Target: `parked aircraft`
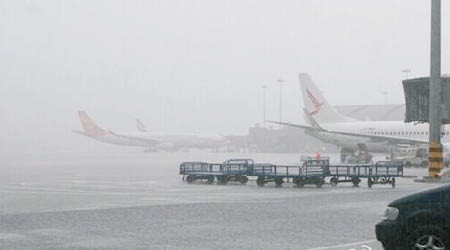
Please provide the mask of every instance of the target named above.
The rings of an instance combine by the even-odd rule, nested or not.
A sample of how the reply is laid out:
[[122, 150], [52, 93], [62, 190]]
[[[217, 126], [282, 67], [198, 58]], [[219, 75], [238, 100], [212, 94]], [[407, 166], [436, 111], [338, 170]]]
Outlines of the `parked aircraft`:
[[100, 127], [96, 124], [94, 122], [88, 115], [85, 111], [78, 111], [78, 115], [82, 126], [84, 131], [73, 130], [73, 132], [92, 138], [105, 143], [120, 145], [129, 146], [133, 146], [149, 148], [157, 146], [159, 142], [155, 140], [147, 140], [143, 141], [135, 140], [130, 139], [117, 134], [109, 130], [104, 129]]
[[[341, 154], [341, 159], [344, 159], [346, 154], [353, 153], [359, 150], [365, 150], [369, 152], [390, 153], [393, 147], [399, 144], [406, 144], [418, 146], [423, 146], [428, 144], [428, 123], [406, 123], [402, 121], [360, 121], [346, 116], [338, 112], [330, 105], [309, 76], [309, 75], [302, 73], [299, 77], [304, 104], [304, 114], [309, 125], [302, 125], [289, 123], [273, 122], [279, 124], [301, 128], [305, 130], [305, 133], [319, 139], [324, 142], [334, 144], [339, 147]], [[447, 143], [450, 130], [449, 126], [443, 126], [442, 133], [442, 141]]]
[[141, 120], [137, 119], [136, 120], [136, 126], [138, 131], [141, 132], [148, 132], [147, 129]]
[[139, 132], [125, 133], [116, 133], [112, 131], [104, 129], [95, 124], [85, 111], [78, 111], [78, 115], [84, 131], [72, 131], [74, 132], [97, 140], [106, 143], [127, 146], [145, 147], [147, 151], [155, 151], [159, 150], [170, 151], [175, 151], [184, 150], [192, 148], [207, 149], [216, 149], [227, 144], [227, 138], [220, 136], [206, 136], [194, 134], [160, 134], [148, 132], [143, 123], [139, 120], [137, 120], [137, 127]]

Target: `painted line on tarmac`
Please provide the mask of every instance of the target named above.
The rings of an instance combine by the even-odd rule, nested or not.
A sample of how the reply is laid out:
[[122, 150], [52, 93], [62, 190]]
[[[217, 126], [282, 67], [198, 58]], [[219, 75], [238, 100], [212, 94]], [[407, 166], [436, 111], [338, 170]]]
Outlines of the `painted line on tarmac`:
[[370, 243], [376, 242], [378, 240], [372, 239], [374, 240], [369, 240], [358, 242], [349, 243], [345, 244], [330, 246], [324, 247], [312, 248], [306, 250], [321, 250], [337, 248], [348, 247]]

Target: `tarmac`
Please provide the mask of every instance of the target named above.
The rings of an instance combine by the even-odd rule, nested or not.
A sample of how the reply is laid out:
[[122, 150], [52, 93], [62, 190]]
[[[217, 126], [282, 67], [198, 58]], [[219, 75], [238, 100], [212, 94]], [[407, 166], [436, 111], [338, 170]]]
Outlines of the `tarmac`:
[[[390, 201], [410, 193], [438, 185], [417, 183], [411, 178], [398, 179], [395, 190], [389, 185], [377, 185], [369, 189], [364, 180], [359, 188], [355, 188], [349, 183], [340, 183], [337, 188], [326, 184], [322, 189], [311, 186], [296, 188], [291, 183], [278, 188], [271, 184], [260, 188], [253, 180], [246, 184], [212, 185], [200, 183], [186, 184], [178, 174], [178, 164], [185, 160], [199, 160], [220, 162], [230, 158], [252, 158], [259, 162], [270, 162], [278, 164], [292, 164], [299, 161], [300, 154], [216, 154], [201, 152], [165, 153], [119, 152], [88, 153], [66, 153], [15, 155], [4, 155], [6, 164], [0, 167], [0, 249], [305, 249], [309, 250], [330, 249], [382, 249], [380, 243], [375, 240], [374, 225], [381, 220], [384, 209]], [[419, 176], [426, 174], [427, 169], [406, 169], [404, 174]]]

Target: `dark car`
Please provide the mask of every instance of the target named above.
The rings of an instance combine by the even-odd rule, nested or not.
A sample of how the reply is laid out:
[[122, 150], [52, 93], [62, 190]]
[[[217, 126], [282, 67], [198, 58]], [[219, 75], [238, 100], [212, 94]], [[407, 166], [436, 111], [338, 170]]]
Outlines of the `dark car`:
[[450, 185], [445, 185], [436, 188], [430, 189], [403, 197], [392, 202], [387, 207], [383, 220], [376, 225], [376, 237], [383, 245], [384, 249], [392, 250], [411, 249], [417, 249], [450, 250]]

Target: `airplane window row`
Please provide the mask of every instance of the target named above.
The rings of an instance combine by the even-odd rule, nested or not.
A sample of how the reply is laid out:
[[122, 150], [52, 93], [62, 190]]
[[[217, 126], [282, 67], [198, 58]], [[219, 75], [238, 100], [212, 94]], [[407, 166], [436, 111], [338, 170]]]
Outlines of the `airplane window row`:
[[[365, 132], [369, 134], [380, 135], [428, 135], [428, 131], [410, 131], [394, 132], [376, 131], [373, 131], [369, 132]], [[442, 135], [449, 135], [450, 132], [448, 131], [444, 132], [443, 131]]]

